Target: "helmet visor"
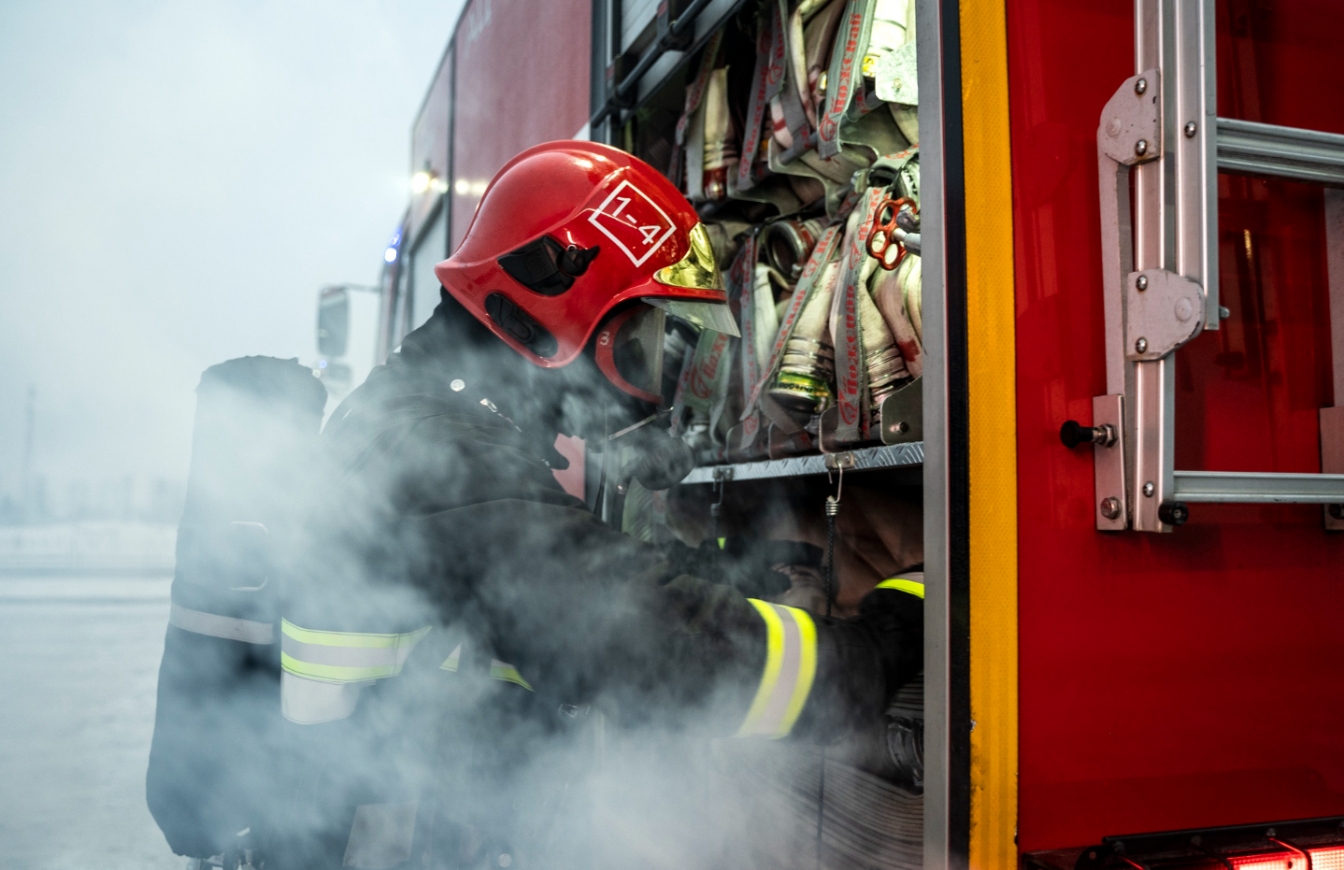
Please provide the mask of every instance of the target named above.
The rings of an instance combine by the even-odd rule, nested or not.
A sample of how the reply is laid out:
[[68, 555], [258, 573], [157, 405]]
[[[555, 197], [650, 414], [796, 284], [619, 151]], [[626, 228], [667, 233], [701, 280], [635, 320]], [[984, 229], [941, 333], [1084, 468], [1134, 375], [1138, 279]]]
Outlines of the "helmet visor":
[[715, 258], [712, 244], [704, 225], [697, 223], [689, 232], [689, 249], [685, 256], [678, 262], [658, 270], [654, 275], [654, 281], [669, 286], [700, 290], [722, 290], [723, 286]]
[[596, 342], [596, 360], [601, 371], [615, 386], [630, 395], [657, 404], [661, 402], [665, 316], [664, 311], [658, 308], [640, 305], [614, 317], [598, 334]]
[[645, 297], [642, 301], [665, 311], [669, 315], [686, 321], [699, 328], [722, 333], [739, 338], [740, 332], [729, 307], [726, 303], [696, 301], [651, 297]]

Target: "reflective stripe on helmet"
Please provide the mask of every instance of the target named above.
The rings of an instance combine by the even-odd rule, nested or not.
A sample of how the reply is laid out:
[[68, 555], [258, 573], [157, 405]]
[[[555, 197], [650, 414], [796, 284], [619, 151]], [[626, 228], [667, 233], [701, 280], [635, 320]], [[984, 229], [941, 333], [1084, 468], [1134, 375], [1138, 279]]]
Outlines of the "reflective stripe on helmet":
[[877, 584], [876, 589], [892, 589], [913, 595], [921, 599], [925, 599], [925, 585], [921, 582], [898, 577], [884, 580]]
[[260, 645], [268, 645], [274, 643], [274, 627], [272, 623], [268, 623], [213, 614], [184, 607], [176, 603], [172, 603], [170, 608], [169, 623], [179, 629], [202, 635]]
[[399, 673], [412, 648], [429, 630], [429, 626], [409, 633], [387, 634], [317, 631], [302, 628], [282, 619], [281, 662], [284, 672], [300, 677], [333, 683], [355, 683], [393, 676]]
[[534, 691], [532, 686], [525, 680], [513, 665], [494, 659], [491, 664], [490, 677], [495, 680], [514, 683], [529, 691]]
[[784, 737], [789, 733], [802, 711], [815, 677], [817, 661], [817, 642], [815, 625], [810, 615], [803, 610], [754, 599], [748, 599], [767, 626], [767, 652], [765, 666], [757, 692], [737, 736], [760, 736], [776, 739]]

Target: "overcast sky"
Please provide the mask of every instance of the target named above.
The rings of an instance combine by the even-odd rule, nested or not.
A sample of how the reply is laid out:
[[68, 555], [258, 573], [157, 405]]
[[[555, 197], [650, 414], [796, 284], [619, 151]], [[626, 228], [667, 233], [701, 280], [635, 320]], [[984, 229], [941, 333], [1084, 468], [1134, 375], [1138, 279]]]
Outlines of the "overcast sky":
[[265, 354], [313, 362], [315, 295], [323, 283], [376, 281], [383, 250], [408, 199], [409, 130], [461, 6], [461, 0], [119, 0], [112, 3], [3, 0], [0, 4], [0, 496], [19, 490], [25, 395], [31, 384], [37, 392], [35, 468], [59, 491], [63, 480], [125, 476], [185, 478], [195, 385], [203, 368], [236, 355]]

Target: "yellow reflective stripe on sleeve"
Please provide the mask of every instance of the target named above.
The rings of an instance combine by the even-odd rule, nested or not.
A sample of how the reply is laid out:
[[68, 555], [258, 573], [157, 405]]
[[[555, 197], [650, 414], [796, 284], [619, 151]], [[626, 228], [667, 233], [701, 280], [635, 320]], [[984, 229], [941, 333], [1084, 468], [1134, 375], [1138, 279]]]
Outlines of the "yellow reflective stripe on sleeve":
[[451, 672], [457, 672], [459, 668], [462, 648], [462, 644], [460, 642], [439, 667], [444, 670]]
[[525, 680], [513, 665], [496, 659], [491, 662], [490, 677], [495, 680], [514, 683], [529, 691], [534, 691], [533, 687]]
[[412, 644], [430, 630], [428, 626], [414, 632], [404, 633], [366, 633], [319, 631], [302, 628], [282, 618], [282, 634], [301, 643], [326, 646], [333, 646], [353, 648], [381, 648], [396, 647], [405, 642], [406, 638], [413, 638]]
[[392, 666], [380, 665], [363, 667], [326, 665], [303, 661], [282, 651], [281, 656], [282, 670], [294, 675], [326, 682], [344, 683], [367, 682], [396, 675], [396, 669]]
[[779, 673], [782, 665], [783, 627], [773, 605], [756, 599], [748, 599], [766, 624], [767, 632], [767, 657], [762, 677], [755, 696], [737, 736], [748, 736], [761, 733], [758, 727], [779, 679]]
[[[489, 675], [494, 680], [513, 683], [529, 691], [535, 691], [531, 685], [513, 665], [494, 658], [491, 664]], [[459, 670], [463, 645], [459, 643], [439, 667], [443, 670], [455, 673]]]
[[767, 632], [766, 661], [756, 695], [738, 732], [738, 737], [759, 736], [777, 739], [788, 735], [803, 709], [814, 681], [816, 670], [816, 628], [811, 616], [803, 610], [753, 599], [748, 599], [765, 623]]
[[364, 682], [398, 675], [415, 644], [431, 629], [425, 627], [413, 632], [395, 634], [316, 631], [299, 627], [282, 619], [281, 662], [284, 672], [305, 678], [338, 683]]
[[921, 599], [925, 599], [925, 585], [921, 582], [911, 580], [903, 578], [890, 578], [879, 582], [875, 588], [880, 589], [891, 589], [901, 591], [915, 596]]

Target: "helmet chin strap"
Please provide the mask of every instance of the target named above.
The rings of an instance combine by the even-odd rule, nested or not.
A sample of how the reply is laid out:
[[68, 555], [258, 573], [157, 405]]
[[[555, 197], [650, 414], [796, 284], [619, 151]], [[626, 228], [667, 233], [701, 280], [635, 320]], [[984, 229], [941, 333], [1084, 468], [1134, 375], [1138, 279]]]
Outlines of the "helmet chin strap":
[[653, 423], [661, 418], [666, 420], [670, 415], [670, 409], [666, 409], [657, 411], [647, 417], [608, 436], [606, 440], [609, 444], [642, 428]]
[[694, 454], [686, 443], [657, 422], [666, 420], [671, 412], [661, 411], [615, 433], [607, 439], [606, 450], [612, 454], [611, 478], [620, 485], [631, 479], [637, 480], [645, 489], [652, 491], [665, 490], [684, 479], [695, 466]]

